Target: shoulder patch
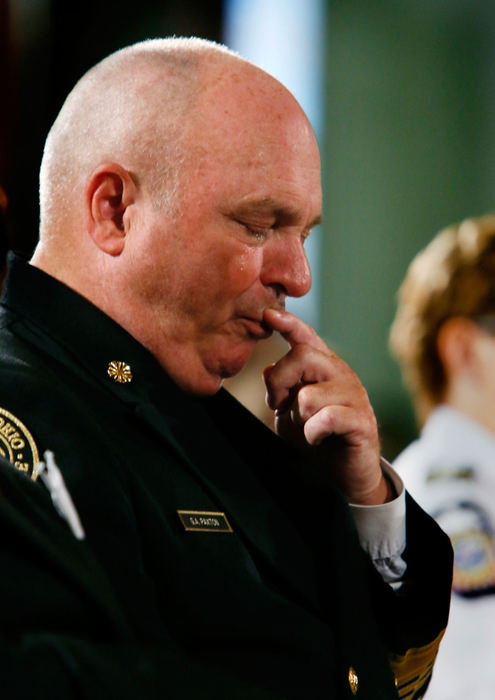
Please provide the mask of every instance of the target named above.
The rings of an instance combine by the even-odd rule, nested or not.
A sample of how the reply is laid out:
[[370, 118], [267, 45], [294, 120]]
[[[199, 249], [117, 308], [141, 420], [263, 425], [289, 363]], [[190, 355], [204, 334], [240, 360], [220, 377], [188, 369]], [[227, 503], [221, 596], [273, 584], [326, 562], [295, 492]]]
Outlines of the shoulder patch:
[[31, 434], [24, 424], [15, 416], [6, 410], [0, 407], [0, 455], [9, 461], [18, 469], [26, 473], [35, 481], [37, 477], [34, 467], [39, 460], [38, 450]]
[[495, 528], [489, 513], [481, 504], [473, 500], [453, 500], [435, 513], [431, 513], [440, 526], [450, 537], [453, 546], [454, 554], [453, 591], [459, 595], [471, 597], [495, 593]]
[[453, 590], [460, 595], [471, 596], [493, 591], [495, 587], [495, 552], [493, 536], [484, 530], [472, 530], [460, 533], [452, 537], [454, 555]]

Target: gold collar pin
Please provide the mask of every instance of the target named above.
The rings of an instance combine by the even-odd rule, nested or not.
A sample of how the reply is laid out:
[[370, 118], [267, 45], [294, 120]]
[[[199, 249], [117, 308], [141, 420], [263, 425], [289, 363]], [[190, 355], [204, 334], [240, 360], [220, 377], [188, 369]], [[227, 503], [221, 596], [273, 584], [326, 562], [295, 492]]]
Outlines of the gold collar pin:
[[111, 361], [108, 365], [107, 372], [109, 377], [118, 383], [128, 383], [132, 381], [133, 377], [132, 373], [131, 368], [128, 364], [122, 361]]

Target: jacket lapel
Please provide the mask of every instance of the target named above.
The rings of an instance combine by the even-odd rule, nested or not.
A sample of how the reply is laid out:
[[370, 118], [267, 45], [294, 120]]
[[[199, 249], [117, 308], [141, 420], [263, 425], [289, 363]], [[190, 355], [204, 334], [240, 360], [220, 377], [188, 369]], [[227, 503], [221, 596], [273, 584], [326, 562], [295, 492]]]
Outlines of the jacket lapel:
[[33, 484], [29, 479], [15, 472], [15, 468], [1, 464], [0, 470], [0, 482], [2, 486], [2, 495], [0, 499], [0, 518], [6, 531], [36, 550], [49, 561], [51, 566], [63, 576], [71, 581], [71, 585], [80, 590], [97, 604], [103, 613], [112, 623], [119, 635], [131, 635], [128, 626], [117, 604], [109, 583], [100, 567], [84, 542], [77, 541], [63, 521], [59, 520], [47, 495], [41, 491], [41, 486]]

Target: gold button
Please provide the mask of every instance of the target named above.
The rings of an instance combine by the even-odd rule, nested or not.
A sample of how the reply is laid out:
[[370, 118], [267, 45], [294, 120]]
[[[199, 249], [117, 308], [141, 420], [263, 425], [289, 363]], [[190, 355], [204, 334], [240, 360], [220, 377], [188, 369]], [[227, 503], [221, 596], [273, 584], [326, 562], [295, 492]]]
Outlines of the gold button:
[[349, 668], [348, 676], [348, 680], [351, 691], [353, 695], [356, 695], [358, 690], [358, 677], [353, 667]]
[[122, 361], [111, 361], [108, 366], [107, 372], [110, 378], [119, 383], [127, 383], [132, 381], [133, 377], [132, 373], [131, 368], [128, 364]]

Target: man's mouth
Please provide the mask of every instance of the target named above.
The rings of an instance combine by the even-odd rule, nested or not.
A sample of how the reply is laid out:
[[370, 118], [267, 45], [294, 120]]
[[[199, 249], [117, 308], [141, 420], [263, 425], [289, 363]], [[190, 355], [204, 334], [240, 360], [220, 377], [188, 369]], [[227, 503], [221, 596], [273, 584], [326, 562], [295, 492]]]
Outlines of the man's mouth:
[[240, 319], [244, 326], [247, 330], [250, 336], [258, 340], [268, 338], [272, 334], [272, 330], [268, 326], [263, 320], [262, 318], [258, 319], [249, 317], [243, 317]]

